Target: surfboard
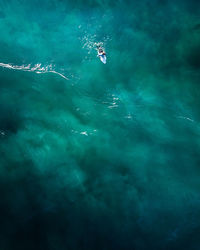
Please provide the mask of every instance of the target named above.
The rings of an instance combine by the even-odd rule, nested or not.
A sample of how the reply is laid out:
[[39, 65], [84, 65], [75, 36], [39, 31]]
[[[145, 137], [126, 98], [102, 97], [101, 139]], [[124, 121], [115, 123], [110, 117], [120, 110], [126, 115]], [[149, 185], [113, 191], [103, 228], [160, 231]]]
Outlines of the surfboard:
[[100, 59], [102, 63], [106, 64], [106, 55], [102, 55], [98, 54]]

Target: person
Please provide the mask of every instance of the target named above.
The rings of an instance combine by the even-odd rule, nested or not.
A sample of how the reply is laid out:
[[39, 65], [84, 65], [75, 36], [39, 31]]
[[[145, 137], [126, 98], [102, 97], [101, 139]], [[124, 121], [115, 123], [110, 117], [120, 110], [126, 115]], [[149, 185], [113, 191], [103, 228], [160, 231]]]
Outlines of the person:
[[101, 56], [106, 55], [105, 51], [101, 48], [99, 48], [98, 51], [99, 56]]
[[99, 58], [102, 62], [102, 63], [106, 64], [106, 53], [104, 49], [103, 48], [101, 43], [99, 43], [94, 45], [96, 45], [96, 48], [98, 52], [97, 58], [98, 56]]
[[100, 45], [97, 45], [98, 55], [96, 56], [102, 56], [106, 55], [105, 51], [103, 49]]

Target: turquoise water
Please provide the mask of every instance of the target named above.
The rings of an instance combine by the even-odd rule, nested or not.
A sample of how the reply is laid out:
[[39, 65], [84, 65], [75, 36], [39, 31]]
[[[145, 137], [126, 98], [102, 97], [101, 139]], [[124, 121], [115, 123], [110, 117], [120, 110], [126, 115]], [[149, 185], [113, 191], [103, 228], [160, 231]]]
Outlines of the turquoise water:
[[[199, 178], [200, 172], [200, 44], [200, 2], [192, 0], [170, 1], [165, 0], [117, 1], [102, 0], [72, 1], [51, 0], [47, 1], [0, 0], [0, 154], [1, 219], [0, 234], [0, 249], [40, 250], [115, 250], [120, 249], [141, 250], [182, 249], [199, 250], [200, 210]], [[100, 63], [95, 46], [98, 42], [103, 44], [107, 54], [107, 64]]]

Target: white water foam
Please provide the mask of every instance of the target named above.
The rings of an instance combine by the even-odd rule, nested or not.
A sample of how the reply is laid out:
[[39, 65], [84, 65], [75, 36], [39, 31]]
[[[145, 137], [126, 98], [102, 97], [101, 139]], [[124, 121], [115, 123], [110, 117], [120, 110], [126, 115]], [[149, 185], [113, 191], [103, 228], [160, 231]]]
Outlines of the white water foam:
[[26, 65], [20, 65], [22, 66], [14, 65], [10, 64], [0, 63], [0, 67], [16, 70], [20, 70], [25, 71], [34, 72], [38, 74], [43, 73], [43, 74], [46, 73], [52, 73], [56, 74], [60, 76], [66, 80], [70, 80], [67, 77], [60, 73], [55, 71], [54, 69], [53, 71], [53, 67], [52, 65], [42, 66], [42, 64], [40, 63], [33, 65], [30, 64]]
[[194, 122], [194, 120], [188, 117], [182, 116], [177, 116], [177, 118], [178, 118], [190, 121], [190, 122]]

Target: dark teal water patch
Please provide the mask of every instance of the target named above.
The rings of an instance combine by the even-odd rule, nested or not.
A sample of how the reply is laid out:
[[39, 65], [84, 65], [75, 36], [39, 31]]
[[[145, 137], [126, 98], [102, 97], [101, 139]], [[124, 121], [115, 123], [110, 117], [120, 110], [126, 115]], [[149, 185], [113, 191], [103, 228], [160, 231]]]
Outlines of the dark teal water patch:
[[[200, 42], [199, 21], [199, 3], [195, 1], [173, 1], [144, 0], [139, 2], [129, 1], [38, 1], [0, 1], [0, 26], [1, 30], [0, 43], [0, 172], [1, 203], [0, 249], [60, 249], [85, 249], [89, 250], [118, 249], [152, 250], [169, 249], [199, 249], [200, 205], [199, 189], [200, 159], [199, 155], [200, 145], [199, 137], [200, 133], [199, 46]], [[107, 65], [102, 64], [96, 55], [95, 42], [102, 42], [107, 54]]]

